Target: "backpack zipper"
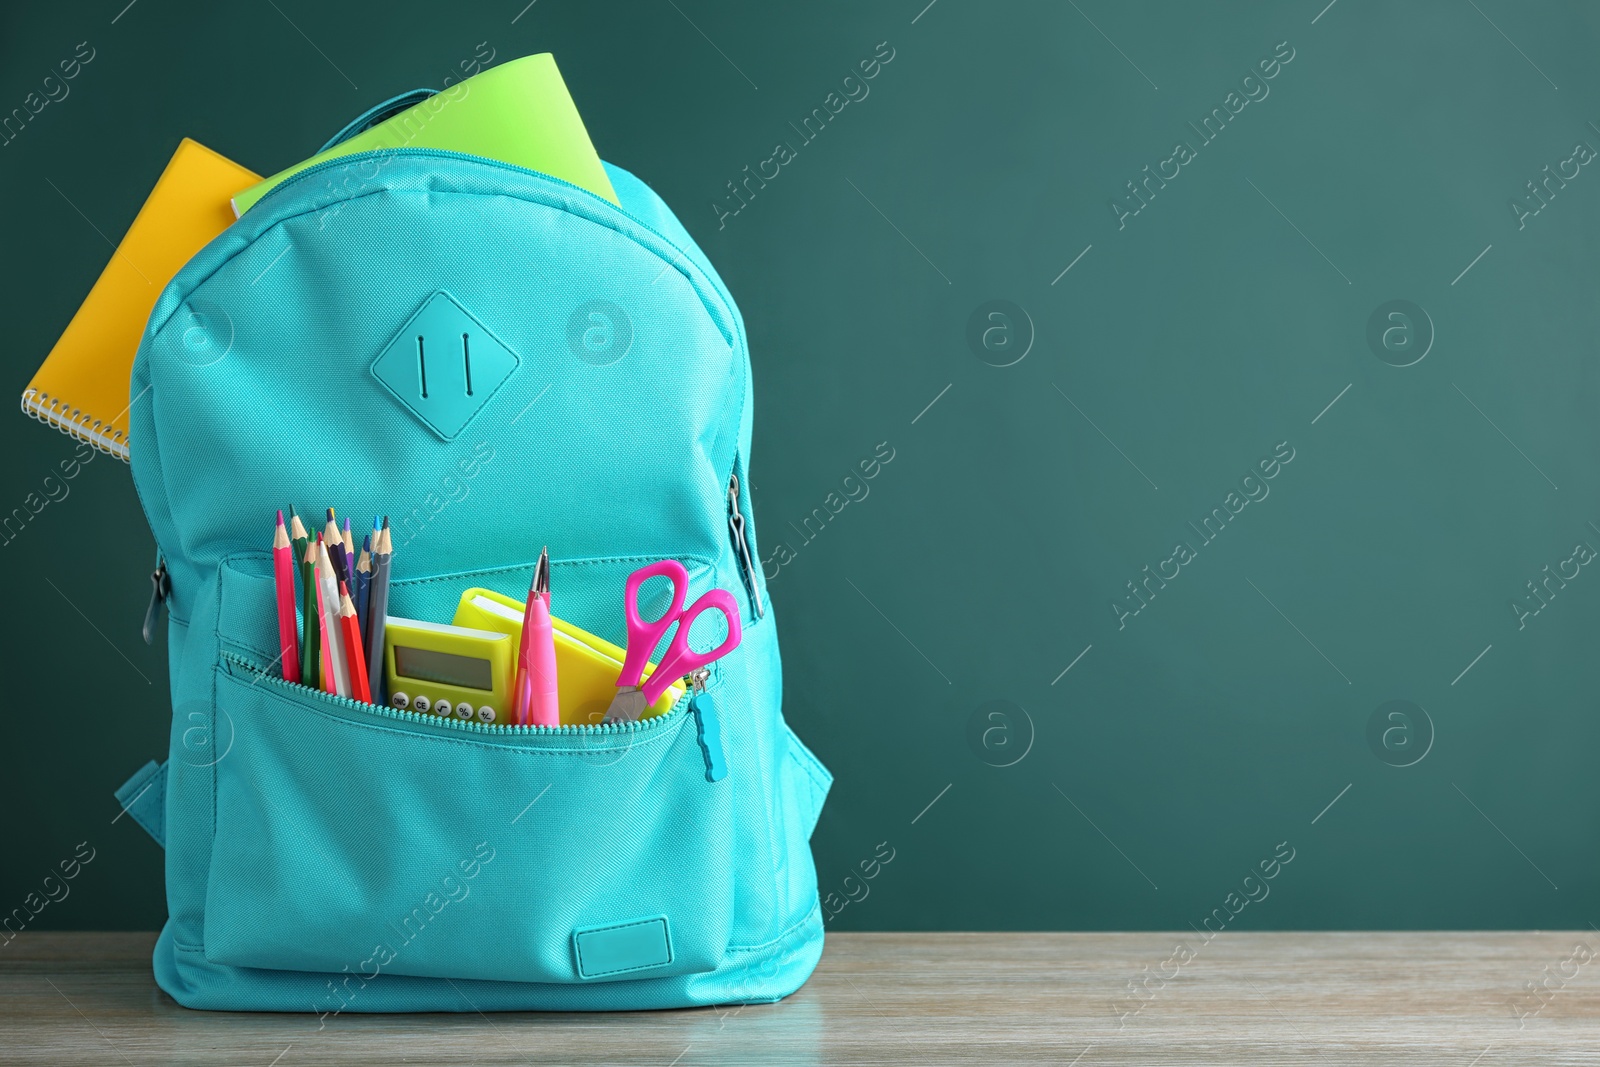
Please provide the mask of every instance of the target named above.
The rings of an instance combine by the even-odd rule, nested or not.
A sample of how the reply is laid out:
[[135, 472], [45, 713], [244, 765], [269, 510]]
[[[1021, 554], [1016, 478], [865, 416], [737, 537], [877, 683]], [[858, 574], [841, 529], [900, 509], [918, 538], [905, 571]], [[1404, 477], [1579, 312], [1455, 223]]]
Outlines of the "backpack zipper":
[[165, 563], [163, 554], [158, 551], [157, 567], [151, 574], [152, 592], [142, 626], [143, 639], [147, 645], [153, 644], [156, 626], [161, 608], [170, 595], [171, 589], [170, 576]]
[[382, 718], [412, 726], [482, 735], [505, 737], [565, 736], [634, 734], [653, 731], [675, 721], [688, 704], [688, 694], [680, 698], [669, 711], [660, 715], [629, 721], [554, 726], [491, 724], [415, 712], [360, 701], [288, 681], [244, 657], [229, 651], [222, 651], [219, 658], [251, 676], [251, 685], [261, 685], [303, 698], [311, 697], [330, 705], [340, 713], [351, 713]]
[[435, 156], [468, 160], [535, 176], [594, 200], [617, 212], [666, 241], [665, 237], [614, 202], [588, 189], [554, 175], [492, 157], [446, 149], [407, 147], [388, 149], [371, 149], [330, 158], [301, 170], [279, 183], [246, 210], [246, 216], [267, 199], [300, 182], [307, 177], [327, 170], [349, 166], [360, 157], [379, 154], [392, 158], [408, 156]]
[[736, 473], [730, 476], [728, 496], [730, 531], [747, 591], [758, 618], [764, 617], [764, 609], [754, 571], [754, 565], [745, 530], [745, 521], [740, 506], [740, 483]]
[[653, 732], [677, 720], [686, 709], [695, 719], [697, 740], [705, 765], [706, 781], [715, 783], [728, 776], [714, 696], [706, 690], [711, 670], [703, 666], [687, 677], [689, 691], [665, 714], [637, 720], [578, 725], [551, 726], [495, 724], [430, 715], [360, 701], [287, 681], [239, 655], [224, 650], [221, 660], [252, 675], [252, 686], [266, 681], [267, 687], [302, 697], [311, 695], [330, 704], [341, 717], [374, 716], [432, 733], [433, 729], [512, 738], [575, 736], [602, 736]]
[[[551, 174], [490, 157], [445, 149], [402, 147], [390, 149], [376, 149], [330, 158], [306, 168], [286, 179], [263, 196], [235, 221], [241, 221], [270, 199], [278, 197], [286, 190], [321, 172], [349, 166], [361, 157], [380, 154], [390, 159], [411, 156], [457, 159], [536, 177], [601, 206], [602, 210], [617, 214], [643, 229], [673, 251], [672, 264], [683, 262], [690, 265], [717, 296], [728, 319], [728, 328], [735, 338], [743, 340], [736, 317], [729, 311], [735, 306], [732, 297], [720, 279], [711, 277], [673, 241], [620, 205], [588, 189]], [[331, 202], [343, 203], [352, 198], [347, 195]]]

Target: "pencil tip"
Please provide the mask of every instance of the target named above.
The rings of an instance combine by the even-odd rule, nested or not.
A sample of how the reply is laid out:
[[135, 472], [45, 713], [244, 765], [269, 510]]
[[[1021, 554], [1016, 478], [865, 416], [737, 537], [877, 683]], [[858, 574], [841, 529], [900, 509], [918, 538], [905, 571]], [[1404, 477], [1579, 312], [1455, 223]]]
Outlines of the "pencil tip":
[[276, 516], [276, 521], [277, 525], [282, 526], [284, 522], [283, 512], [282, 509], [277, 509]]
[[390, 527], [389, 517], [385, 514], [382, 521], [382, 529], [386, 530]]

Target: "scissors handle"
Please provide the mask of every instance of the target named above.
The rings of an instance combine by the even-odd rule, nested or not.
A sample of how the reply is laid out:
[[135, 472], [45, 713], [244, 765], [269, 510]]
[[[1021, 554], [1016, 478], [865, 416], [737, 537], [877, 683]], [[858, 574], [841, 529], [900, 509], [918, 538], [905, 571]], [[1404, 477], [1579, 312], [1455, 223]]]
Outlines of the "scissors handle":
[[[653, 704], [669, 686], [683, 676], [731, 652], [741, 641], [740, 615], [737, 603], [728, 591], [714, 588], [702, 596], [685, 612], [678, 616], [678, 627], [666, 654], [643, 688], [646, 704]], [[721, 645], [708, 652], [695, 652], [689, 644], [689, 634], [693, 624], [700, 614], [713, 609], [720, 611], [727, 621], [728, 635]]]
[[[628, 637], [624, 663], [617, 682], [617, 686], [638, 686], [651, 653], [667, 629], [682, 611], [689, 583], [686, 570], [677, 560], [664, 559], [635, 570], [626, 581], [624, 603]], [[641, 587], [649, 578], [667, 576], [673, 585], [673, 600], [667, 611], [655, 622], [646, 622], [639, 616], [638, 601]]]

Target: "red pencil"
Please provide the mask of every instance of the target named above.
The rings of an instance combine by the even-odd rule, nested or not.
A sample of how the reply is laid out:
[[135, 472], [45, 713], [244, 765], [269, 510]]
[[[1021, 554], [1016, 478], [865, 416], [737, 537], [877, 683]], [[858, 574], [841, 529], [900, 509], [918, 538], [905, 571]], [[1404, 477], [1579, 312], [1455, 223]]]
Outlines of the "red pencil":
[[340, 582], [340, 614], [345, 650], [350, 673], [352, 698], [362, 702], [371, 703], [372, 699], [367, 673], [357, 614], [346, 583]]
[[294, 564], [290, 540], [280, 508], [277, 512], [273, 548], [273, 553], [282, 672], [286, 680], [299, 683], [301, 675], [299, 655], [294, 584]]

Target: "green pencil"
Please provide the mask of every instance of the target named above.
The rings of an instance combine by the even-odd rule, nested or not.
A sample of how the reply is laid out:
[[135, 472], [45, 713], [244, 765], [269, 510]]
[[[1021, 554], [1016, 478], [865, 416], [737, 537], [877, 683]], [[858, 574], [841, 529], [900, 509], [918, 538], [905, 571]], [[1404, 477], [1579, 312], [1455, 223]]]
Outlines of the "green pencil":
[[291, 504], [289, 511], [291, 519], [289, 532], [293, 549], [293, 558], [296, 564], [296, 570], [303, 577], [303, 565], [309, 541], [309, 533]]
[[[301, 582], [301, 600], [304, 605], [304, 592], [308, 582], [308, 574], [305, 563], [309, 541], [309, 535], [303, 523], [292, 505], [289, 509], [291, 521], [289, 530], [293, 552], [293, 559], [296, 564], [295, 570]], [[302, 658], [302, 666], [301, 670], [302, 680], [306, 677], [306, 668], [304, 664], [304, 657], [308, 647], [305, 642], [305, 626], [302, 620], [302, 644], [300, 651]]]
[[312, 688], [321, 689], [320, 672], [321, 651], [320, 646], [320, 620], [317, 605], [317, 594], [315, 568], [317, 556], [315, 545], [308, 542], [301, 566], [302, 586], [302, 684]]

